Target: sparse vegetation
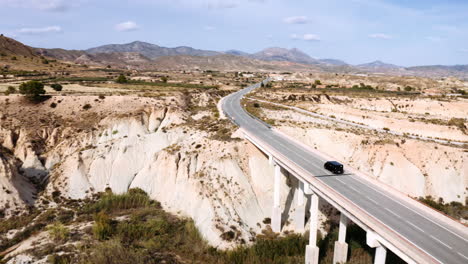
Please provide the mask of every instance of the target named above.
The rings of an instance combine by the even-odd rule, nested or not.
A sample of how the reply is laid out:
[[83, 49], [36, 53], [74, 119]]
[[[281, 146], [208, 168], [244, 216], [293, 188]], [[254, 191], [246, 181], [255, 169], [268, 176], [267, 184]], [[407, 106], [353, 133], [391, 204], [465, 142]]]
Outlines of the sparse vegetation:
[[468, 206], [458, 202], [455, 202], [445, 203], [443, 199], [441, 197], [437, 200], [431, 196], [428, 196], [424, 197], [419, 197], [418, 200], [423, 203], [439, 211], [456, 219], [461, 219], [468, 220]]

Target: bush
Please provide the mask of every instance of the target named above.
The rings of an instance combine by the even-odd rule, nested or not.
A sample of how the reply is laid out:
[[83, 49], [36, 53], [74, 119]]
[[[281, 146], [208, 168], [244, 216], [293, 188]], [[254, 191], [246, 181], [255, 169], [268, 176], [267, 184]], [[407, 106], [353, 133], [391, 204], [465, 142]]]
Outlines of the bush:
[[465, 123], [465, 120], [462, 118], [452, 118], [448, 121], [448, 125], [451, 126], [455, 126], [462, 130], [466, 129], [466, 127], [464, 123]]
[[7, 88], [7, 92], [6, 90], [5, 95], [8, 95], [13, 94], [17, 92], [16, 88], [12, 86], [10, 86]]
[[130, 209], [147, 207], [151, 205], [151, 201], [146, 193], [142, 190], [138, 188], [131, 188], [128, 193], [116, 195], [117, 194], [109, 193], [104, 194], [99, 201], [95, 203], [84, 208], [84, 212], [88, 213], [99, 212], [103, 211], [108, 213], [116, 211]]
[[47, 226], [47, 230], [49, 233], [49, 234], [55, 242], [65, 242], [69, 235], [69, 229], [61, 223], [59, 222], [54, 223], [54, 224]]
[[275, 263], [279, 264], [286, 263], [299, 263], [303, 262], [304, 254], [304, 250], [308, 242], [307, 238], [301, 235], [295, 234], [284, 237], [269, 239], [260, 237], [254, 245], [250, 247], [240, 247], [234, 250], [227, 252], [226, 257], [226, 262], [238, 264], [245, 263]]
[[168, 79], [168, 77], [164, 76], [162, 76], [161, 79], [162, 82], [167, 83]]
[[42, 82], [36, 81], [27, 81], [29, 82], [22, 83], [19, 88], [20, 93], [28, 97], [33, 99], [37, 99], [41, 97], [41, 95], [45, 94], [46, 92], [44, 88], [44, 84]]
[[93, 107], [89, 104], [85, 104], [83, 107], [83, 110], [88, 110], [92, 108]]
[[407, 91], [408, 92], [413, 90], [414, 89], [410, 86], [406, 86], [404, 89], [404, 91]]
[[63, 88], [61, 84], [53, 84], [51, 85], [50, 85], [52, 89], [54, 89], [56, 91], [62, 91], [62, 87]]
[[322, 84], [320, 80], [315, 80], [314, 84], [317, 85], [321, 85]]
[[94, 216], [95, 222], [92, 228], [93, 234], [97, 239], [101, 240], [105, 240], [111, 237], [113, 233], [113, 230], [112, 221], [106, 213], [102, 212], [99, 213]]
[[121, 74], [116, 80], [117, 83], [126, 83], [128, 82], [127, 78], [123, 75]]
[[57, 106], [58, 105], [54, 102], [50, 104], [51, 109], [52, 108], [56, 108]]
[[11, 59], [11, 60], [15, 60], [16, 62], [17, 58], [16, 56], [12, 56]]

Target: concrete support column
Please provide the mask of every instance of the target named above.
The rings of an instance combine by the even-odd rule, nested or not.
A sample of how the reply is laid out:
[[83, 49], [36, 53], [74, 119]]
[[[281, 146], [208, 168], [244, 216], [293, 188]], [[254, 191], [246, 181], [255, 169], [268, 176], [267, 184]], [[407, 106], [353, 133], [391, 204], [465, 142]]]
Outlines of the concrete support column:
[[297, 205], [295, 211], [295, 216], [294, 221], [296, 229], [299, 233], [304, 231], [305, 223], [305, 210], [304, 197], [304, 185], [302, 181], [299, 181], [298, 186], [296, 191], [297, 195]]
[[383, 246], [380, 246], [376, 248], [375, 256], [374, 260], [374, 264], [385, 264], [386, 258], [387, 249]]
[[376, 250], [374, 260], [374, 264], [385, 264], [386, 256], [387, 249], [379, 242], [375, 233], [371, 231], [368, 231], [366, 235], [366, 241], [368, 245], [372, 248], [376, 248]]
[[334, 249], [334, 254], [333, 263], [335, 264], [340, 263], [344, 263], [347, 261], [347, 257], [348, 245], [345, 241], [346, 237], [346, 231], [348, 222], [348, 218], [342, 213], [340, 214], [339, 233], [338, 241], [335, 242]]
[[275, 232], [280, 232], [281, 230], [281, 217], [280, 196], [280, 186], [282, 173], [281, 172], [281, 168], [278, 164], [274, 164], [274, 191], [273, 204], [271, 222], [272, 231]]
[[308, 264], [318, 264], [319, 256], [319, 249], [316, 245], [317, 241], [318, 219], [318, 197], [315, 193], [311, 195], [310, 220], [309, 243], [310, 244], [306, 246], [305, 263]]

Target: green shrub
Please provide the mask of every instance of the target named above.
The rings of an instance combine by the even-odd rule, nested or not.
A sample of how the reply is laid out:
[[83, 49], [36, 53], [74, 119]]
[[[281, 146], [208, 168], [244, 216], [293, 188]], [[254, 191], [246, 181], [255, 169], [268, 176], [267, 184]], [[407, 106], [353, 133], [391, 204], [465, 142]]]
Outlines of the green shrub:
[[95, 222], [92, 228], [93, 234], [96, 239], [103, 240], [110, 238], [112, 236], [113, 232], [112, 220], [110, 218], [106, 213], [102, 212], [101, 212], [97, 214], [96, 214], [94, 218]]
[[63, 87], [61, 84], [54, 84], [50, 85], [52, 89], [54, 89], [56, 91], [62, 91]]
[[29, 82], [22, 83], [19, 88], [20, 93], [31, 99], [37, 99], [41, 97], [41, 95], [45, 94], [46, 92], [44, 88], [44, 84], [42, 82], [36, 81], [27, 81]]
[[56, 254], [52, 254], [47, 257], [47, 263], [54, 264], [66, 264], [73, 263], [72, 260], [72, 256], [65, 254], [60, 255]]
[[5, 95], [8, 95], [13, 94], [17, 92], [16, 88], [12, 86], [8, 86], [7, 91], [5, 91]]
[[103, 211], [110, 213], [115, 211], [147, 207], [151, 205], [152, 203], [147, 194], [139, 188], [130, 189], [128, 193], [116, 195], [118, 194], [108, 193], [104, 194], [96, 203], [89, 205], [84, 208], [84, 213], [95, 213]]
[[125, 83], [126, 83], [128, 82], [127, 78], [123, 75], [121, 74], [116, 80], [117, 83], [122, 83], [120, 84]]
[[291, 263], [302, 263], [304, 258], [304, 250], [308, 242], [307, 237], [297, 234], [293, 234], [282, 237], [272, 239], [264, 238], [260, 238], [250, 247], [240, 247], [231, 251], [226, 252], [225, 261], [228, 263], [238, 264], [247, 263], [270, 263], [274, 264]]
[[47, 226], [47, 230], [52, 239], [56, 242], [65, 242], [69, 235], [69, 229], [61, 223], [60, 222], [56, 222], [56, 223]]

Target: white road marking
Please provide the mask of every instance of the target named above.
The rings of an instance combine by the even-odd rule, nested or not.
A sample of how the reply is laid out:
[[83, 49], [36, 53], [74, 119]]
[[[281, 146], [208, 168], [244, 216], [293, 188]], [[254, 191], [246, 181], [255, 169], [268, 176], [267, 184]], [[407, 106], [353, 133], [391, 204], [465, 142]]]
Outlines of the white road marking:
[[[284, 155], [289, 161], [298, 166], [309, 171], [309, 167], [318, 168], [320, 172], [324, 169], [318, 167], [309, 160], [305, 160], [303, 156], [315, 158], [318, 160], [322, 160], [321, 157], [313, 155], [307, 150], [293, 141], [291, 141], [279, 134], [273, 132], [269, 132], [261, 128], [260, 131], [259, 140], [264, 142], [275, 150], [280, 154]], [[252, 117], [246, 116], [241, 113], [238, 118], [245, 122], [244, 126], [246, 126], [251, 133], [256, 134], [257, 127], [257, 123], [249, 124], [252, 123]], [[396, 200], [395, 201], [404, 207], [428, 220], [466, 241], [467, 240], [441, 225], [424, 216], [410, 208], [401, 203]], [[356, 179], [356, 176], [351, 175], [354, 179], [360, 181], [365, 186], [370, 189], [373, 189], [370, 183], [363, 183], [360, 179]], [[282, 142], [293, 145], [294, 152], [288, 147], [283, 145]], [[301, 165], [293, 161], [298, 159], [306, 162], [305, 164]], [[385, 194], [377, 190], [376, 191], [391, 200], [395, 200]], [[432, 237], [436, 240], [441, 243], [445, 246], [450, 248], [449, 246], [441, 241], [434, 237]], [[234, 105], [233, 99], [230, 103], [233, 108], [233, 112], [236, 112]], [[283, 151], [275, 146], [275, 143], [283, 147]], [[426, 251], [422, 249], [425, 253], [437, 260], [437, 259]], [[382, 224], [386, 226], [390, 229], [397, 233], [396, 231], [382, 222]], [[287, 150], [291, 153], [287, 153], [288, 156], [282, 153]], [[269, 138], [272, 142], [267, 143], [266, 138]], [[367, 198], [371, 201], [377, 204], [374, 200]], [[458, 253], [465, 258], [468, 258], [462, 254]], [[241, 110], [245, 113], [245, 111], [241, 106]], [[274, 138], [278, 138], [278, 141], [273, 139], [272, 135]], [[405, 238], [410, 242], [412, 241], [408, 238]], [[418, 245], [413, 243], [417, 247], [421, 249]], [[248, 91], [253, 90], [253, 87]], [[354, 204], [351, 200], [350, 202]], [[441, 262], [440, 260], [437, 261]]]
[[364, 197], [373, 203], [377, 205], [379, 205], [375, 200], [367, 196]]
[[450, 249], [452, 249], [452, 247], [451, 247], [435, 237], [431, 235], [430, 235], [432, 238], [440, 243]]
[[387, 208], [384, 209], [386, 210], [398, 218], [402, 219], [401, 218], [401, 216], [400, 216], [389, 209]]
[[[423, 215], [416, 211], [417, 210], [412, 209], [398, 201], [398, 200], [393, 199], [384, 193], [380, 191], [375, 188], [370, 188], [373, 190], [381, 194], [391, 200], [394, 201], [399, 204], [406, 208], [412, 212], [413, 212], [428, 220], [433, 223], [446, 230], [452, 234], [460, 238], [466, 242], [468, 242], [468, 240], [455, 233], [447, 228]], [[359, 179], [359, 177], [355, 176], [354, 179], [356, 179], [365, 185], [369, 187], [366, 183], [362, 182], [365, 180]]]
[[338, 181], [345, 185], [346, 185], [346, 183], [339, 179], [335, 179]]
[[464, 258], [468, 260], [468, 257], [464, 255], [461, 253], [457, 252], [457, 254], [458, 254]]
[[407, 223], [411, 225], [415, 228], [424, 233], [425, 233], [425, 231], [416, 225], [411, 222], [406, 220]]

